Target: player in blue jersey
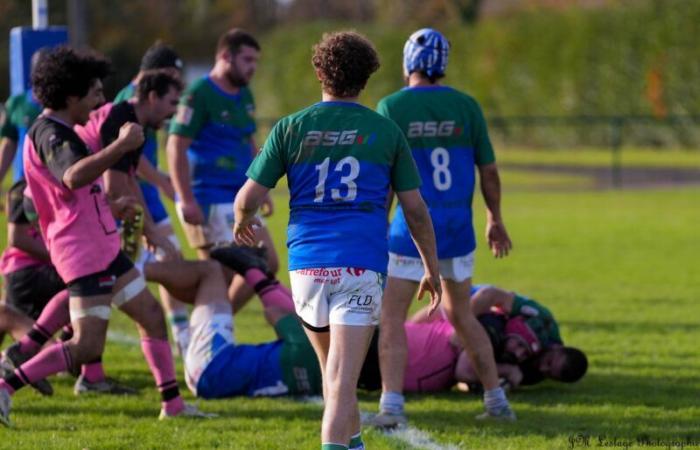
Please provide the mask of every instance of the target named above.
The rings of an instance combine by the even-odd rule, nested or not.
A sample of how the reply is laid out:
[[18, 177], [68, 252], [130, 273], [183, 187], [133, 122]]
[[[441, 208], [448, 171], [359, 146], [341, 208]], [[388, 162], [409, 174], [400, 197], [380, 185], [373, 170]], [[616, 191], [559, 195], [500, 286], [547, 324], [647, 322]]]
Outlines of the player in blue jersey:
[[322, 88], [322, 101], [278, 121], [247, 173], [249, 179], [236, 197], [234, 235], [238, 242], [255, 245], [256, 212], [271, 188], [286, 174], [290, 195], [290, 216], [288, 230], [289, 268], [295, 309], [316, 352], [322, 372], [325, 404], [321, 435], [323, 449], [362, 449], [359, 412], [356, 394], [357, 382], [373, 331], [378, 322], [382, 301], [384, 277], [388, 261], [386, 199], [391, 188], [397, 193], [426, 269], [418, 294], [429, 291], [434, 309], [440, 298], [434, 233], [428, 212], [419, 192], [420, 179], [404, 136], [394, 123], [356, 102], [370, 75], [380, 66], [377, 55], [370, 41], [355, 32], [326, 33], [314, 49], [312, 63]]
[[[208, 249], [213, 243], [232, 240], [233, 213], [230, 204], [246, 179], [245, 173], [256, 153], [253, 137], [256, 130], [254, 100], [248, 85], [256, 70], [261, 48], [253, 36], [241, 29], [231, 29], [220, 37], [217, 47], [215, 64], [208, 75], [190, 84], [182, 95], [178, 111], [171, 123], [167, 147], [169, 165], [177, 197], [177, 210], [190, 245], [196, 249], [200, 258], [208, 258]], [[235, 311], [254, 295], [241, 276], [236, 276], [229, 290]], [[269, 270], [276, 272], [278, 263], [270, 235], [265, 226], [258, 229], [258, 237], [268, 249]], [[272, 214], [272, 203], [267, 197], [264, 214]]]
[[[512, 246], [500, 213], [500, 183], [494, 155], [481, 109], [472, 97], [438, 83], [445, 74], [450, 44], [443, 35], [433, 29], [421, 29], [411, 35], [404, 47], [403, 69], [407, 87], [381, 100], [377, 109], [380, 114], [393, 120], [406, 136], [423, 181], [421, 192], [429, 208], [436, 235], [442, 285], [445, 296], [445, 310], [485, 387], [484, 397], [486, 410], [479, 418], [515, 419], [504, 392], [499, 386], [493, 351], [485, 331], [469, 308], [468, 303], [473, 266], [475, 243], [471, 206], [475, 182], [475, 167], [479, 173], [481, 189], [487, 208], [487, 237], [489, 246], [496, 257], [506, 256]], [[371, 420], [374, 425], [390, 427], [406, 423], [402, 385], [407, 357], [404, 323], [411, 302], [423, 274], [423, 269], [405, 219], [405, 211], [399, 206], [390, 227], [389, 246], [390, 256], [385, 306], [382, 311], [380, 353], [383, 387], [379, 414]]]

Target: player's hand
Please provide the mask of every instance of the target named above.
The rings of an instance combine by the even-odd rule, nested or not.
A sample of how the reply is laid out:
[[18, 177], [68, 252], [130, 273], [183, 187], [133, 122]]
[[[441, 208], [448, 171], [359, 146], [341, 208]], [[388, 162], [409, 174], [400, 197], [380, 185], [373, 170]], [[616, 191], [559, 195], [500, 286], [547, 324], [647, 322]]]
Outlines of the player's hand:
[[233, 228], [234, 242], [239, 245], [245, 245], [253, 247], [257, 246], [258, 241], [257, 237], [256, 230], [262, 226], [260, 219], [255, 216], [243, 222], [236, 222]]
[[200, 225], [204, 224], [204, 216], [201, 207], [195, 202], [180, 202], [178, 206], [185, 222], [192, 225]]
[[145, 135], [143, 129], [139, 124], [132, 122], [128, 122], [120, 127], [118, 138], [123, 145], [124, 151], [127, 152], [133, 151], [139, 148], [143, 143], [145, 139]]
[[162, 253], [163, 257], [158, 259], [162, 261], [173, 261], [182, 259], [181, 254], [171, 241], [166, 237], [157, 232], [148, 235], [144, 235], [148, 249], [155, 254], [159, 248]]
[[169, 199], [173, 202], [175, 199], [175, 191], [170, 178], [168, 174], [159, 171], [158, 187], [163, 194]]
[[110, 202], [110, 206], [112, 213], [114, 217], [120, 220], [133, 220], [138, 210], [137, 205], [138, 203], [135, 197], [131, 196], [122, 196]]
[[499, 222], [488, 222], [486, 229], [486, 236], [489, 247], [494, 257], [499, 258], [507, 256], [510, 250], [512, 250], [512, 244], [504, 225]]
[[441, 301], [442, 289], [439, 277], [426, 271], [426, 273], [421, 280], [418, 292], [418, 300], [422, 300], [425, 293], [429, 293], [430, 297], [430, 302], [428, 314], [430, 317], [438, 307]]
[[268, 192], [263, 199], [260, 208], [260, 210], [262, 217], [267, 217], [271, 216], [274, 212], [274, 205], [271, 197]]

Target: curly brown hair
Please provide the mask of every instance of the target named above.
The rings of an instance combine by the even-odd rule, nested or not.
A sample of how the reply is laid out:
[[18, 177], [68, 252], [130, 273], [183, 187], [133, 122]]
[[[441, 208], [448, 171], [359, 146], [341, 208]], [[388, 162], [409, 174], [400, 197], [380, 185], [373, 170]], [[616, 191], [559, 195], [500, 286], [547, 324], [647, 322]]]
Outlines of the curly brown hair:
[[345, 98], [356, 97], [365, 86], [368, 79], [380, 66], [378, 55], [372, 43], [362, 35], [353, 31], [341, 31], [343, 32], [325, 33], [320, 42], [313, 46], [312, 63], [319, 77], [324, 91], [336, 97]]

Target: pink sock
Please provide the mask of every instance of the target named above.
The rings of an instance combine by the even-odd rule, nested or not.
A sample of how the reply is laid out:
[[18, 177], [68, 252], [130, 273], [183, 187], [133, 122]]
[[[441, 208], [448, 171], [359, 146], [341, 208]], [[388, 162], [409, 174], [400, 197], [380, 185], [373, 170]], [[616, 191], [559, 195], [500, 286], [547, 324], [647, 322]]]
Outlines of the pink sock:
[[15, 370], [14, 374], [8, 377], [4, 380], [0, 381], [0, 388], [5, 389], [11, 394], [23, 386], [43, 379], [49, 376], [66, 370], [71, 366], [72, 360], [70, 353], [63, 343], [57, 343], [45, 349]]
[[105, 375], [101, 359], [90, 363], [83, 364], [81, 367], [81, 375], [89, 382], [93, 383], [105, 380]]
[[253, 268], [246, 271], [245, 276], [246, 283], [254, 288], [256, 292], [261, 299], [265, 307], [275, 306], [294, 312], [294, 304], [291, 296], [288, 290], [276, 280], [272, 279], [261, 270]]
[[162, 406], [168, 415], [176, 415], [184, 409], [184, 401], [180, 395], [175, 375], [175, 371], [173, 358], [170, 346], [167, 340], [146, 337], [141, 339], [141, 348], [146, 360], [153, 375], [157, 386], [161, 394], [162, 400]]
[[29, 332], [19, 340], [19, 347], [21, 353], [35, 355], [52, 335], [62, 327], [70, 322], [69, 305], [69, 298], [68, 291], [64, 290], [55, 295], [44, 308], [41, 314]]

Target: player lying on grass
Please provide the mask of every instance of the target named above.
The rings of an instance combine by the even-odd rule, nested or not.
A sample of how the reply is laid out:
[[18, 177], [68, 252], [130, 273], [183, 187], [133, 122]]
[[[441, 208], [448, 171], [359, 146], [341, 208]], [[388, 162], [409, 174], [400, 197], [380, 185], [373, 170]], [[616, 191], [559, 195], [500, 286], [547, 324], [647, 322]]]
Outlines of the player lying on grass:
[[[487, 332], [494, 348], [500, 377], [505, 378], [512, 387], [535, 384], [545, 379], [551, 379], [564, 382], [576, 382], [585, 375], [588, 365], [586, 354], [577, 348], [565, 346], [560, 336], [558, 324], [548, 308], [533, 300], [513, 292], [492, 286], [483, 286], [476, 289], [471, 298], [471, 305]], [[460, 370], [464, 374], [466, 383], [479, 383], [476, 374], [467, 360]]]
[[[160, 418], [182, 415], [202, 415], [197, 409], [185, 404], [179, 392], [162, 309], [146, 287], [145, 281], [120, 249], [120, 241], [114, 217], [104, 192], [101, 175], [127, 153], [136, 149], [143, 142], [143, 134], [135, 124], [124, 125], [120, 130], [118, 139], [104, 150], [93, 154], [75, 132], [72, 126], [86, 123], [92, 110], [104, 101], [101, 81], [109, 71], [109, 64], [100, 56], [66, 47], [59, 47], [42, 56], [32, 76], [32, 82], [37, 98], [45, 108], [30, 130], [24, 148], [25, 177], [38, 215], [41, 232], [45, 239], [50, 256], [61, 278], [68, 285], [71, 323], [76, 332], [70, 341], [51, 345], [23, 364], [11, 375], [0, 380], [0, 421], [8, 426], [12, 394], [25, 385], [90, 361], [102, 355], [112, 302], [136, 322], [141, 336], [141, 347], [162, 398]], [[129, 215], [127, 205], [122, 205], [120, 217]]]
[[[567, 382], [575, 382], [583, 376], [588, 368], [585, 354], [576, 348], [563, 346], [557, 324], [549, 310], [535, 301], [509, 291], [491, 286], [473, 286], [470, 304], [489, 335], [497, 362], [498, 375], [512, 388], [525, 384], [533, 384], [547, 378]], [[454, 329], [443, 315], [428, 316], [426, 309], [421, 309], [405, 325], [408, 342], [408, 361], [404, 378], [404, 389], [408, 392], [431, 392], [449, 389], [459, 382], [467, 383], [472, 391], [479, 391], [483, 389], [471, 362], [459, 343]], [[368, 357], [359, 385], [369, 390], [380, 389], [381, 382], [375, 361]], [[370, 356], [377, 360], [377, 354], [370, 348]]]

